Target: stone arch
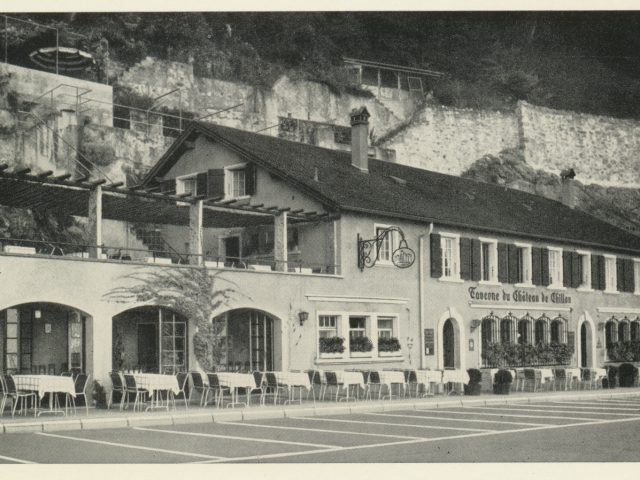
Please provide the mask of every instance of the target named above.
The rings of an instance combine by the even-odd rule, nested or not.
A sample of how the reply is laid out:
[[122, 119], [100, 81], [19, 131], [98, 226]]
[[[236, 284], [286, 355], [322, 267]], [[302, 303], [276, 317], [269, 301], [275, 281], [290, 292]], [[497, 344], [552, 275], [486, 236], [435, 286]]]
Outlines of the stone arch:
[[596, 366], [596, 328], [593, 320], [586, 311], [579, 317], [578, 324], [578, 332], [579, 338], [576, 344], [576, 354], [579, 366], [583, 366], [587, 368], [592, 368]]
[[446, 322], [450, 321], [454, 336], [454, 364], [456, 369], [466, 369], [466, 358], [465, 351], [466, 339], [463, 318], [454, 308], [449, 308], [439, 317], [437, 332], [438, 337], [437, 342], [437, 349], [438, 369], [444, 369], [444, 330]]

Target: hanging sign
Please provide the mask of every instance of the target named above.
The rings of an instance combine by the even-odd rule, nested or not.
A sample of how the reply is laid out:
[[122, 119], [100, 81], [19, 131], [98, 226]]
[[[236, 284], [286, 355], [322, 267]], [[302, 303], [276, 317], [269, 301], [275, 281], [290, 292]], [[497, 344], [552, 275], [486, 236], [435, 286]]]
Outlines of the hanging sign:
[[383, 244], [388, 235], [392, 234], [392, 232], [398, 232], [401, 238], [398, 248], [393, 251], [391, 255], [391, 260], [394, 265], [399, 268], [407, 268], [413, 265], [415, 261], [415, 253], [412, 249], [408, 247], [403, 231], [397, 226], [392, 226], [387, 228], [379, 230], [378, 234], [375, 238], [366, 240], [361, 238], [359, 233], [357, 237], [358, 261], [358, 267], [363, 271], [365, 267], [369, 268], [374, 266], [379, 259], [380, 252], [383, 248]]

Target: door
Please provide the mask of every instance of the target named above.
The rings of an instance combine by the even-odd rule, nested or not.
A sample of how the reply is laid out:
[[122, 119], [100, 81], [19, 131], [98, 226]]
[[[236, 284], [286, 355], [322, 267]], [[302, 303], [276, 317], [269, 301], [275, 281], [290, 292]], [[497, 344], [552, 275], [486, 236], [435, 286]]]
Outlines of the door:
[[587, 337], [587, 328], [586, 323], [582, 323], [580, 331], [580, 339], [581, 353], [580, 366], [584, 368], [588, 367], [588, 354], [587, 350], [588, 346]]
[[455, 368], [455, 336], [454, 327], [452, 322], [449, 318], [445, 323], [443, 329], [443, 364], [444, 368]]
[[224, 238], [225, 256], [225, 266], [231, 266], [231, 264], [236, 263], [240, 260], [240, 237], [235, 236], [233, 237], [228, 237]]
[[140, 323], [137, 325], [138, 341], [138, 367], [145, 372], [158, 372], [158, 338], [157, 325], [154, 323]]

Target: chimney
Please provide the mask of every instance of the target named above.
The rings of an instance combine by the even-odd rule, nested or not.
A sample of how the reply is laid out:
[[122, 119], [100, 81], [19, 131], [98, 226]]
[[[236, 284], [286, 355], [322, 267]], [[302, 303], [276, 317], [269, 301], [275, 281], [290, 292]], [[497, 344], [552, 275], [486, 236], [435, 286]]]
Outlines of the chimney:
[[577, 187], [576, 182], [574, 179], [576, 175], [575, 170], [571, 168], [560, 171], [561, 183], [561, 202], [567, 206], [573, 209], [576, 207], [577, 201]]
[[364, 172], [368, 172], [368, 120], [370, 116], [365, 106], [352, 110], [350, 115], [351, 133], [351, 161], [352, 165]]

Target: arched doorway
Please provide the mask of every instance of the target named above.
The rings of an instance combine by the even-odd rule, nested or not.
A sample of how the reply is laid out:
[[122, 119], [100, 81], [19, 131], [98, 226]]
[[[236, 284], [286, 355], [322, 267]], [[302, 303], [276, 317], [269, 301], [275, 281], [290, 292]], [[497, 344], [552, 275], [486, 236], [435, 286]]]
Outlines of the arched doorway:
[[581, 325], [580, 330], [580, 367], [586, 368], [590, 368], [593, 364], [592, 353], [592, 336], [591, 327], [588, 322], [584, 321]]
[[225, 313], [215, 318], [214, 321], [225, 323], [220, 330], [225, 339], [225, 348], [217, 367], [221, 370], [234, 371], [269, 371], [274, 369], [274, 326], [276, 319], [265, 312], [254, 309], [237, 309]]
[[456, 337], [454, 324], [453, 320], [450, 318], [445, 321], [443, 328], [443, 364], [444, 368], [456, 368], [456, 350]]
[[11, 374], [25, 373], [58, 375], [63, 372], [70, 371], [82, 372], [87, 370], [86, 339], [87, 322], [91, 319], [87, 314], [69, 306], [45, 302], [35, 302], [15, 306], [0, 311], [0, 371]]

